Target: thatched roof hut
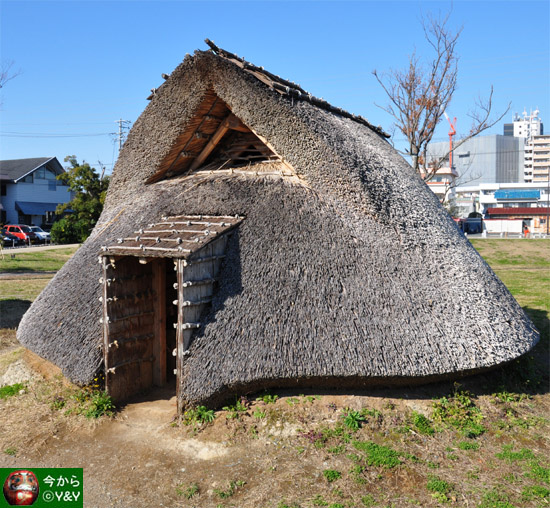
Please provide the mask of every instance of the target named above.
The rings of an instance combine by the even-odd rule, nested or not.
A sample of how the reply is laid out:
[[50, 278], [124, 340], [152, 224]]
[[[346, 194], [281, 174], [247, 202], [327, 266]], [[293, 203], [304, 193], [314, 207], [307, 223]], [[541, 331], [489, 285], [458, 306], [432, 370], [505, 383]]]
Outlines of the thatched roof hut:
[[307, 93], [301, 88], [212, 45], [210, 50], [188, 55], [151, 97], [151, 102], [132, 128], [116, 165], [103, 214], [91, 236], [40, 295], [23, 318], [17, 335], [21, 343], [59, 366], [75, 383], [89, 383], [105, 362], [108, 389], [119, 399], [151, 385], [177, 382], [180, 404], [216, 404], [232, 394], [279, 386], [355, 387], [426, 382], [487, 369], [525, 354], [538, 340], [538, 333], [510, 293], [468, 242], [422, 180], [388, 143], [382, 130]]

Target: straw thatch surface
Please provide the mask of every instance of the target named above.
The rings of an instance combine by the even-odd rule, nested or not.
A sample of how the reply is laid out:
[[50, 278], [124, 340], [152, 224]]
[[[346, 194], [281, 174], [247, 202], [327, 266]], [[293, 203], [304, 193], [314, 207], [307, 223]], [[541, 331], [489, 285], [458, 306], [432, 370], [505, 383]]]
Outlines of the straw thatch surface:
[[[88, 383], [101, 365], [101, 309], [97, 255], [101, 248], [166, 215], [237, 215], [245, 217], [230, 241], [220, 275], [219, 289], [185, 360], [183, 399], [191, 403], [216, 403], [234, 391], [272, 386], [356, 386], [420, 381], [489, 368], [525, 353], [538, 341], [538, 334], [515, 300], [456, 227], [429, 189], [380, 134], [365, 124], [310, 102], [283, 94], [224, 57], [205, 51], [187, 57], [160, 88], [133, 128], [116, 165], [104, 212], [91, 237], [50, 283], [23, 318], [17, 336], [24, 345], [61, 367], [66, 375], [78, 383]], [[244, 124], [265, 138], [295, 173], [292, 177], [249, 173], [202, 173], [144, 184], [153, 176], [201, 104], [202, 98], [212, 90]]]

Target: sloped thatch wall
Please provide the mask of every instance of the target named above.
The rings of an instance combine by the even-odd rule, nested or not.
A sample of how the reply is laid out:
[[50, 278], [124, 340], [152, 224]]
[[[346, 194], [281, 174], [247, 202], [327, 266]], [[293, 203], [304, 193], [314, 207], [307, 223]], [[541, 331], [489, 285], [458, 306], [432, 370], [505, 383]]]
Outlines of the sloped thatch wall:
[[[280, 94], [226, 60], [213, 54], [200, 52], [186, 59], [161, 87], [132, 130], [116, 166], [104, 212], [92, 236], [46, 288], [24, 317], [17, 335], [23, 344], [61, 367], [66, 375], [78, 383], [88, 383], [101, 365], [101, 336], [97, 253], [102, 246], [166, 214], [242, 215], [246, 217], [233, 239], [221, 274], [219, 291], [185, 362], [184, 400], [215, 403], [232, 391], [275, 385], [359, 386], [363, 384], [407, 382], [486, 369], [528, 352], [539, 336], [511, 295], [458, 230], [430, 190], [383, 138], [361, 123]], [[281, 178], [194, 176], [144, 185], [157, 168], [210, 87], [245, 124], [264, 137], [290, 163], [304, 184], [299, 186]]]

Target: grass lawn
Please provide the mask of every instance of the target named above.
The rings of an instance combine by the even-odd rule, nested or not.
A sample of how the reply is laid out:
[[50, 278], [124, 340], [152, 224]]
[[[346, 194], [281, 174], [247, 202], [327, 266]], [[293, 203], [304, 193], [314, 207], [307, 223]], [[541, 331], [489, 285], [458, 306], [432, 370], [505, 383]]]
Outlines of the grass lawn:
[[57, 272], [71, 256], [76, 252], [76, 248], [70, 247], [71, 248], [54, 249], [50, 249], [39, 252], [24, 253], [24, 249], [4, 250], [4, 259], [0, 259], [0, 273], [21, 272]]
[[550, 240], [510, 239], [472, 239], [472, 243], [507, 287], [532, 320], [541, 333], [541, 337], [547, 345], [550, 332], [549, 322], [550, 312]]

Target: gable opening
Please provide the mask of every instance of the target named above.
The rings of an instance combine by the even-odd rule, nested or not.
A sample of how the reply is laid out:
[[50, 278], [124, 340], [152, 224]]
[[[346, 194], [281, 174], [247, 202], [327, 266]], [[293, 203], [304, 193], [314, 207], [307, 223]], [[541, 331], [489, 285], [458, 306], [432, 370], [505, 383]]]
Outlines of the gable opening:
[[152, 183], [165, 179], [184, 176], [194, 172], [204, 170], [213, 171], [247, 167], [264, 163], [281, 163], [282, 169], [293, 170], [275, 150], [268, 141], [243, 123], [213, 91], [208, 91], [196, 113], [176, 140], [172, 148], [159, 166], [158, 170], [145, 183]]

